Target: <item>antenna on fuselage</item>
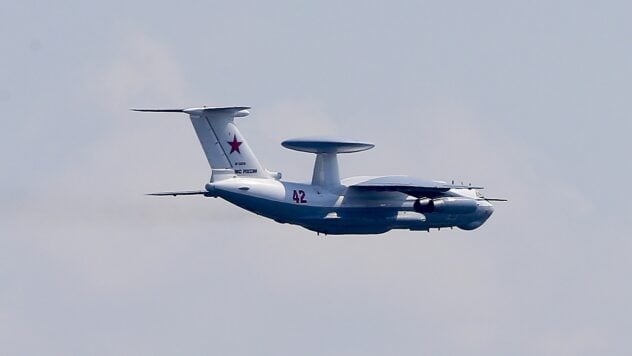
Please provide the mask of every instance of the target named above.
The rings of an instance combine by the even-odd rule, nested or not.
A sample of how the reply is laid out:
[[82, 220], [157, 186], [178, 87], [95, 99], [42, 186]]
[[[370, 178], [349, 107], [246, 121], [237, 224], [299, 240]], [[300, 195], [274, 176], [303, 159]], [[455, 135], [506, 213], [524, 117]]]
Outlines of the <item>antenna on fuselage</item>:
[[310, 137], [306, 138], [299, 138], [287, 140], [282, 142], [282, 146], [286, 148], [298, 151], [317, 154], [314, 166], [312, 180], [312, 185], [317, 185], [327, 187], [336, 187], [340, 186], [340, 178], [337, 158], [337, 154], [359, 152], [373, 148], [375, 144], [353, 140], [325, 137]]

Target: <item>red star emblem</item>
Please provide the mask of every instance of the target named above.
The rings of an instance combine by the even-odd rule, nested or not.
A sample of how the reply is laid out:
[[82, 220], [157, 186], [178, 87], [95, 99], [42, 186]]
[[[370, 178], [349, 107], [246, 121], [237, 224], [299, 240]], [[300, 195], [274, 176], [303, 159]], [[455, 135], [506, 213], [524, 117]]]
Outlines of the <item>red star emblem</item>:
[[232, 142], [230, 141], [226, 142], [230, 145], [231, 149], [229, 154], [231, 154], [236, 151], [237, 153], [241, 154], [240, 150], [239, 148], [242, 143], [243, 142], [237, 141], [236, 136], [235, 134]]

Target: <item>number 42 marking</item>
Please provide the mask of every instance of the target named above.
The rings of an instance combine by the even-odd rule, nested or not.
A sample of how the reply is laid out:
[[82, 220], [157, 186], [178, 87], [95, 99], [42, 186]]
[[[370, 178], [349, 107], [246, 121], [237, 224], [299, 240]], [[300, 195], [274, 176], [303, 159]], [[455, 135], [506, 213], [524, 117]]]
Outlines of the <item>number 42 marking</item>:
[[294, 190], [293, 193], [293, 199], [295, 202], [296, 203], [307, 203], [307, 201], [305, 198], [306, 193], [302, 190]]

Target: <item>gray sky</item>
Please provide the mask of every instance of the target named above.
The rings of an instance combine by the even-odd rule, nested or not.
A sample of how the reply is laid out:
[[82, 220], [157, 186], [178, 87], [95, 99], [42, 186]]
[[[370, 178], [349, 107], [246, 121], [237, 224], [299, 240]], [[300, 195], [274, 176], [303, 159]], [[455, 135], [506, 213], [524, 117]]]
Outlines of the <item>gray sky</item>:
[[[503, 1], [458, 2], [276, 1], [154, 3], [129, 1], [44, 3], [4, 1], [0, 3], [0, 163], [0, 355], [158, 355], [187, 354], [274, 355], [455, 355], [628, 355], [632, 351], [629, 271], [632, 267], [629, 214], [630, 153], [632, 56], [629, 2], [545, 1], [510, 3]], [[473, 232], [445, 231], [428, 233], [396, 231], [374, 237], [317, 238], [312, 232], [259, 218], [219, 200], [197, 198], [159, 199], [142, 196], [143, 192], [200, 188], [209, 177], [209, 170], [190, 123], [184, 116], [134, 114], [129, 107], [184, 107], [197, 105], [252, 105], [252, 116], [237, 122], [263, 164], [291, 179], [309, 180], [313, 156], [284, 150], [278, 143], [284, 138], [317, 134], [341, 135], [376, 142], [375, 150], [341, 158], [341, 175], [404, 174], [485, 185], [490, 196], [508, 197], [485, 226]]]

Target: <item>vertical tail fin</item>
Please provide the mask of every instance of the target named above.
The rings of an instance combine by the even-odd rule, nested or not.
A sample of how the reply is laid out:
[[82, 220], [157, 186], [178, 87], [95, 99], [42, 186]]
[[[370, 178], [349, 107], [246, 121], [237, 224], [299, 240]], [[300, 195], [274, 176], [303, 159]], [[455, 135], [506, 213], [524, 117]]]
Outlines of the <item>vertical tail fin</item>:
[[214, 108], [204, 107], [202, 108], [176, 109], [133, 109], [134, 111], [155, 112], [180, 112], [189, 114], [191, 121], [208, 161], [214, 173], [228, 173], [232, 175], [265, 178], [271, 178], [261, 165], [234, 123], [234, 118], [247, 116], [249, 107], [220, 107]]

